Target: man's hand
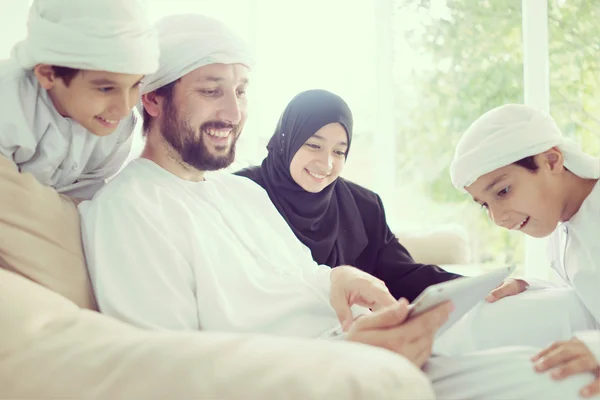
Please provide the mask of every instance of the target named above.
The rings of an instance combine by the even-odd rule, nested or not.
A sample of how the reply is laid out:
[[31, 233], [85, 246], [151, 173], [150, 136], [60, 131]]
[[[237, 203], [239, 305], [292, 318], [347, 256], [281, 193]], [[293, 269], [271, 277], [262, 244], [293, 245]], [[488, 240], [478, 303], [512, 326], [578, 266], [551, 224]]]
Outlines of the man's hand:
[[557, 342], [553, 344], [533, 357], [532, 360], [535, 364], [536, 371], [543, 372], [554, 369], [551, 374], [552, 378], [556, 380], [560, 380], [572, 375], [587, 372], [592, 372], [596, 378], [591, 384], [581, 389], [580, 394], [585, 397], [591, 397], [600, 394], [600, 366], [599, 362], [594, 355], [584, 343], [576, 338], [563, 342]]
[[405, 357], [417, 366], [421, 368], [430, 356], [435, 334], [448, 317], [453, 308], [452, 304], [448, 302], [442, 304], [407, 321], [408, 309], [408, 301], [402, 299], [394, 304], [368, 315], [362, 316], [356, 320], [348, 332], [347, 340], [363, 343], [388, 349]]
[[398, 301], [391, 295], [384, 282], [365, 272], [350, 266], [340, 266], [332, 269], [330, 277], [331, 281], [330, 298], [330, 303], [345, 331], [349, 327], [353, 320], [353, 316], [350, 307], [355, 304], [369, 308], [374, 311], [386, 306], [393, 305]]
[[500, 286], [493, 290], [486, 296], [486, 300], [491, 303], [496, 301], [504, 297], [516, 295], [526, 290], [529, 285], [525, 281], [518, 279], [509, 278], [504, 281]]

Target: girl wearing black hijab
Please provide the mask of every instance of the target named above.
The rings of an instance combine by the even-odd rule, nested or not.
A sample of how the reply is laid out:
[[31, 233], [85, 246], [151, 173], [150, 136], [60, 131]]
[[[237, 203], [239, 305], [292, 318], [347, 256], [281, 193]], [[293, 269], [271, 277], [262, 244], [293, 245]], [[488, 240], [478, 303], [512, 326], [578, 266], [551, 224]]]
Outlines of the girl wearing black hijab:
[[382, 202], [377, 194], [339, 176], [347, 157], [352, 139], [352, 114], [346, 103], [339, 96], [324, 90], [309, 90], [296, 95], [285, 109], [268, 144], [268, 155], [260, 165], [239, 171], [235, 174], [250, 178], [266, 190], [271, 200], [297, 236], [311, 251], [315, 262], [330, 266], [351, 265], [367, 272], [384, 281], [393, 296], [397, 298], [404, 297], [411, 301], [427, 286], [459, 277], [436, 266], [417, 264], [391, 231], [387, 223]]

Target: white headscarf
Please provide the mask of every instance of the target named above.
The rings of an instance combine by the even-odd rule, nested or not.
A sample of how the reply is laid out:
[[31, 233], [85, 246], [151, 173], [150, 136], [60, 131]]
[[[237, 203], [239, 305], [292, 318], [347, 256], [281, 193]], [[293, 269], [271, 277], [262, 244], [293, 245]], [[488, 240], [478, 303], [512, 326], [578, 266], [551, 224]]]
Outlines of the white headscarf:
[[30, 10], [27, 24], [28, 32], [26, 39], [14, 45], [11, 56], [25, 69], [30, 69], [40, 63], [72, 68], [134, 74], [150, 74], [158, 68], [159, 49], [155, 29], [147, 18], [146, 9], [141, 0], [34, 0]]
[[600, 159], [583, 152], [576, 142], [564, 136], [551, 116], [536, 109], [524, 105], [514, 104], [507, 104], [488, 111], [474, 122], [466, 131], [461, 138], [456, 148], [455, 155], [450, 167], [450, 172], [453, 185], [461, 191], [472, 184], [481, 176], [527, 157], [542, 153], [554, 147], [558, 147], [563, 154], [565, 167], [575, 174], [583, 178], [596, 179], [600, 177]]
[[164, 17], [156, 23], [159, 38], [160, 54], [159, 69], [153, 74], [145, 78], [142, 94], [149, 93], [178, 79], [190, 72], [200, 67], [216, 63], [231, 64], [242, 64], [251, 69], [254, 62], [248, 45], [232, 30], [221, 22], [206, 16], [195, 14], [183, 14]]

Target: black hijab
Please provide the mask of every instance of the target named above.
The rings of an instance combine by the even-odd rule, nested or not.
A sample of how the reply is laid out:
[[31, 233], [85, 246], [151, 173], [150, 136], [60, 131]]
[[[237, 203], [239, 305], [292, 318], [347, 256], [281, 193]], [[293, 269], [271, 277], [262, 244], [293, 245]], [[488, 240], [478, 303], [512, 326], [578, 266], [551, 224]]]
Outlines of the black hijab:
[[351, 262], [367, 247], [368, 240], [360, 212], [346, 181], [342, 178], [338, 178], [319, 193], [308, 193], [294, 181], [290, 173], [290, 165], [294, 156], [304, 143], [322, 127], [331, 123], [340, 123], [345, 129], [348, 136], [348, 151], [352, 140], [353, 119], [351, 111], [343, 99], [333, 93], [323, 90], [310, 90], [301, 93], [294, 97], [285, 109], [267, 146], [268, 154], [260, 168], [250, 168], [237, 173], [255, 181], [267, 191], [271, 200], [297, 236], [311, 250], [314, 261], [333, 267]]

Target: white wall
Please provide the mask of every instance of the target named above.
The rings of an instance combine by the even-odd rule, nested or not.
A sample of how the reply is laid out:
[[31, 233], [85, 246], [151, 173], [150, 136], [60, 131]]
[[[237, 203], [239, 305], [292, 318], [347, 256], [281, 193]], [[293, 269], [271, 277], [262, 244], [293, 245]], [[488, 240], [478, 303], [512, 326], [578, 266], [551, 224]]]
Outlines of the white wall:
[[0, 34], [0, 59], [9, 58], [11, 49], [15, 43], [25, 37], [26, 33], [26, 23], [29, 6], [29, 0], [0, 0], [0, 25], [2, 28], [2, 34]]

